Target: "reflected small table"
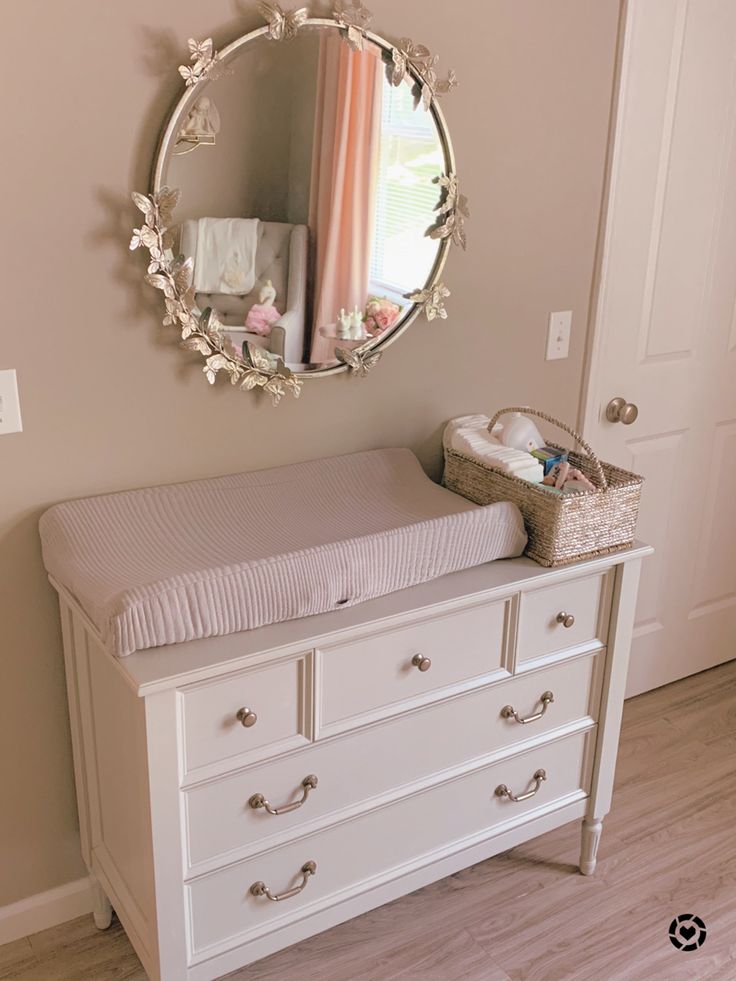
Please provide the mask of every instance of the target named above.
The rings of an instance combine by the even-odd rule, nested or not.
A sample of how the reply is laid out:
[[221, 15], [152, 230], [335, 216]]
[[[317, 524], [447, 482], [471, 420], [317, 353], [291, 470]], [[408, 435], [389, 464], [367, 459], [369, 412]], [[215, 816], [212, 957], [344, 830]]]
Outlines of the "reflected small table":
[[[336, 324], [330, 324], [319, 328], [319, 334], [328, 341], [333, 354], [333, 360], [337, 360], [335, 353], [336, 348], [342, 348], [352, 350], [363, 346], [369, 341], [373, 339], [372, 335], [367, 333], [362, 339], [342, 338], [336, 332]], [[325, 360], [329, 361], [329, 358]]]

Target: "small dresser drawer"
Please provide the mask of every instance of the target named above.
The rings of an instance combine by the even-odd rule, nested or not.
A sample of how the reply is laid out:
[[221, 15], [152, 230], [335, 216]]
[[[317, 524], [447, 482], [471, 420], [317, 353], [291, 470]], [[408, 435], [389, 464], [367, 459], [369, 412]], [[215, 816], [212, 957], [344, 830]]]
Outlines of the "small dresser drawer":
[[[243, 942], [271, 929], [276, 917], [281, 925], [333, 903], [338, 892], [343, 900], [368, 887], [370, 881], [401, 875], [446, 855], [524, 822], [541, 809], [548, 810], [583, 798], [588, 793], [595, 730], [554, 741], [476, 771], [263, 854], [186, 883], [191, 921], [190, 935], [195, 959]], [[275, 897], [291, 890], [291, 895], [278, 902], [269, 901], [262, 889], [267, 888]]]
[[521, 594], [517, 648], [517, 664], [583, 644], [606, 643], [607, 626], [605, 613], [606, 607], [605, 601], [609, 578], [606, 573], [568, 581]]
[[461, 690], [505, 674], [508, 601], [486, 604], [393, 630], [387, 630], [346, 644], [317, 651], [317, 738], [347, 729], [357, 724], [390, 715], [410, 705], [432, 700], [453, 689]]
[[187, 774], [217, 762], [249, 760], [299, 747], [309, 742], [309, 656], [305, 655], [187, 687], [180, 690], [184, 735], [184, 769]]
[[472, 760], [513, 749], [515, 745], [575, 723], [597, 721], [605, 654], [582, 656], [454, 698], [280, 758], [188, 788], [185, 797], [189, 869], [223, 862], [228, 854], [237, 858], [254, 853], [313, 830], [332, 815], [344, 814], [388, 794], [398, 796], [412, 786]]

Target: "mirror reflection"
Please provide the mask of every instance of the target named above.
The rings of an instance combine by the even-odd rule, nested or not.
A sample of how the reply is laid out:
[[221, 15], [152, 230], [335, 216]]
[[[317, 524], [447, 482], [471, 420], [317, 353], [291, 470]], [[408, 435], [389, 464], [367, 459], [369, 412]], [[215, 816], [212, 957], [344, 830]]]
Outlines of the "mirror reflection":
[[276, 43], [261, 35], [244, 45], [229, 62], [230, 74], [199, 87], [198, 98], [179, 122], [175, 145], [169, 148], [162, 182], [183, 191], [177, 217], [177, 251], [193, 259], [196, 302], [200, 310], [211, 307], [224, 325], [230, 345], [241, 354], [246, 341], [282, 358], [295, 371], [308, 371], [336, 365], [335, 348], [373, 348], [401, 326], [413, 307], [406, 294], [424, 288], [432, 273], [441, 246], [428, 233], [437, 224], [440, 189], [436, 179], [450, 168], [434, 115], [417, 106], [410, 81], [391, 86], [382, 48], [366, 40], [363, 50], [354, 51], [334, 28], [311, 28], [286, 43]]

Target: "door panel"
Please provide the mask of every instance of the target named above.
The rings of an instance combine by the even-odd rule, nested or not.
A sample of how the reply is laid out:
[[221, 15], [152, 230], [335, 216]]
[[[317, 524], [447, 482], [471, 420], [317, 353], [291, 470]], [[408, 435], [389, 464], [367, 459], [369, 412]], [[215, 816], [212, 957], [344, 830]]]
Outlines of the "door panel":
[[[656, 553], [644, 566], [627, 694], [635, 694], [727, 660], [736, 654], [736, 511], [731, 504], [736, 475], [736, 4], [729, 0], [629, 0], [593, 348], [584, 423], [587, 438], [603, 457], [645, 475], [638, 535], [656, 546]], [[605, 406], [616, 395], [639, 405], [639, 417], [631, 427], [605, 421]]]

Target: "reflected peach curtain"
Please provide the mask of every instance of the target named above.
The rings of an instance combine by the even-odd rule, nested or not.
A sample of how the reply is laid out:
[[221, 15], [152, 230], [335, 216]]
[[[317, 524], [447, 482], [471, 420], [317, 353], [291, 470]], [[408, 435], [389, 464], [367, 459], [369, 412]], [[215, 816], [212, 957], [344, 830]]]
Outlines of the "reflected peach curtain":
[[341, 309], [364, 308], [367, 296], [373, 234], [380, 129], [383, 65], [379, 49], [368, 43], [362, 52], [353, 51], [342, 39], [335, 35], [323, 38], [321, 43], [310, 200], [310, 225], [314, 238], [314, 264], [315, 302], [310, 360], [315, 363], [333, 359], [334, 343], [320, 334], [319, 328], [334, 324]]

